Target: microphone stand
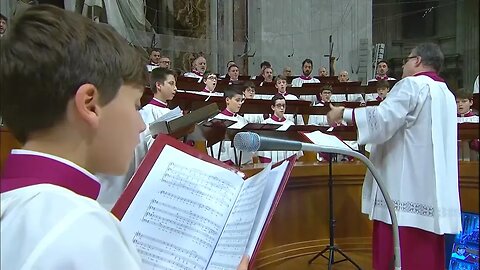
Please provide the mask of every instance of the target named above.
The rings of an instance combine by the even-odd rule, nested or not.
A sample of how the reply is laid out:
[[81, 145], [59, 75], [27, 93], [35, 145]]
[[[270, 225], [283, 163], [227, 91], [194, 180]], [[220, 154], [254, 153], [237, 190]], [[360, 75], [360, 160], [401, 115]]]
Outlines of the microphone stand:
[[[362, 154], [358, 152], [351, 150], [346, 150], [333, 147], [323, 146], [313, 144], [305, 143], [301, 143], [302, 147], [300, 148], [304, 151], [308, 151], [341, 154], [352, 156], [358, 159], [365, 164], [372, 174], [385, 200], [390, 216], [392, 222], [394, 261], [394, 270], [401, 270], [401, 258], [400, 245], [398, 224], [397, 217], [395, 211], [394, 205], [383, 183], [384, 183], [378, 171], [370, 160]], [[332, 240], [330, 244], [327, 248], [330, 250], [329, 266], [330, 270], [330, 263], [333, 259], [333, 251], [331, 247], [332, 245]], [[347, 259], [348, 259], [338, 248], [334, 248], [342, 254]], [[331, 223], [330, 229], [333, 228]], [[317, 254], [316, 257], [321, 256]], [[320, 254], [325, 251], [324, 249]], [[354, 262], [350, 260], [352, 263]]]
[[[361, 267], [356, 263], [340, 249], [335, 245], [334, 234], [336, 219], [335, 221], [333, 210], [333, 181], [332, 164], [333, 154], [329, 152], [329, 169], [328, 186], [329, 208], [329, 243], [323, 250], [316, 254], [313, 258], [308, 261], [308, 264], [310, 264], [316, 259], [320, 256], [328, 260], [328, 270], [331, 270], [333, 264], [339, 263], [347, 260], [354, 265], [357, 269], [361, 270]], [[334, 255], [335, 255], [335, 251], [341, 254], [345, 258], [340, 260], [336, 261]], [[323, 254], [329, 251], [329, 256], [327, 257]]]
[[[234, 143], [240, 149], [253, 152], [255, 151], [262, 150], [276, 151], [281, 149], [286, 150], [298, 151], [298, 150], [336, 154], [342, 154], [356, 158], [366, 165], [368, 169], [372, 174], [385, 200], [392, 224], [392, 225], [394, 260], [394, 270], [401, 270], [401, 258], [399, 234], [398, 223], [394, 205], [383, 183], [384, 183], [378, 171], [370, 160], [362, 154], [347, 147], [339, 147], [331, 146], [326, 144], [322, 145], [274, 138], [263, 137], [263, 142], [259, 135], [255, 134], [257, 137], [249, 135], [250, 132], [241, 132], [235, 135]], [[329, 261], [333, 261], [333, 251], [335, 249], [341, 253], [338, 249], [334, 247], [333, 238], [333, 234], [331, 234], [332, 238], [330, 244], [327, 248], [330, 250], [330, 256]], [[334, 221], [332, 212], [331, 215], [331, 220], [333, 220], [330, 227], [332, 232]], [[332, 181], [331, 165], [330, 163], [330, 181]], [[330, 200], [332, 199], [331, 192], [330, 194]], [[343, 253], [342, 255], [348, 259]], [[329, 183], [329, 186], [334, 184]], [[330, 269], [331, 264], [329, 264]]]

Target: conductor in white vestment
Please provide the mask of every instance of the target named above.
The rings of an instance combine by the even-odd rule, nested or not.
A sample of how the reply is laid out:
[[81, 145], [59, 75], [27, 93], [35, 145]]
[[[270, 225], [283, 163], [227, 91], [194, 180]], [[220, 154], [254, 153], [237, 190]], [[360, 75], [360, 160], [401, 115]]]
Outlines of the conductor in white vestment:
[[[438, 74], [445, 58], [437, 44], [425, 43], [415, 47], [403, 62], [403, 79], [393, 87], [388, 97], [378, 106], [350, 109], [335, 107], [327, 114], [328, 120], [332, 124], [345, 120], [356, 125], [358, 129], [358, 144], [373, 144], [370, 158], [375, 167], [379, 170], [388, 192], [394, 203], [399, 225], [402, 269], [444, 269], [444, 234], [455, 234], [461, 231], [461, 221], [458, 182], [456, 105], [454, 97], [442, 78]], [[367, 172], [362, 190], [362, 211], [374, 220], [373, 233], [373, 269], [392, 269], [393, 252], [391, 220], [383, 197], [370, 172]], [[423, 255], [418, 258], [419, 251]]]

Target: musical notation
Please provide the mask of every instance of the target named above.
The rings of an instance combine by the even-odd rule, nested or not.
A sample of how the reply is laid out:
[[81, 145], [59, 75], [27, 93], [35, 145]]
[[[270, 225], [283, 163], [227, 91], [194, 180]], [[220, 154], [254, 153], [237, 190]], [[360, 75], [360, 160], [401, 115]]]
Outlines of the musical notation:
[[204, 269], [207, 262], [206, 258], [199, 255], [195, 250], [183, 248], [168, 242], [138, 232], [134, 234], [133, 242], [137, 248], [138, 252], [142, 258], [142, 262], [157, 269]]

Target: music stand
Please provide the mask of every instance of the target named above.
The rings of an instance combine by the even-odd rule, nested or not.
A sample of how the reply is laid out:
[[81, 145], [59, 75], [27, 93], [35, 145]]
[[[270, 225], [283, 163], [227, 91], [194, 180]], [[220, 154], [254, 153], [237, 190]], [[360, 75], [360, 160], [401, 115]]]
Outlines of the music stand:
[[[329, 243], [323, 250], [316, 254], [313, 258], [308, 261], [308, 264], [312, 264], [312, 262], [321, 256], [328, 260], [328, 269], [330, 270], [333, 264], [339, 263], [344, 261], [348, 261], [352, 264], [358, 269], [362, 268], [356, 263], [347, 255], [339, 248], [335, 244], [335, 237], [334, 233], [335, 229], [335, 224], [336, 220], [334, 219], [333, 206], [333, 181], [332, 164], [333, 154], [329, 152], [329, 167], [328, 186], [329, 208]], [[344, 259], [339, 260], [335, 262], [335, 251], [341, 254]], [[328, 257], [323, 254], [327, 252], [329, 253]]]

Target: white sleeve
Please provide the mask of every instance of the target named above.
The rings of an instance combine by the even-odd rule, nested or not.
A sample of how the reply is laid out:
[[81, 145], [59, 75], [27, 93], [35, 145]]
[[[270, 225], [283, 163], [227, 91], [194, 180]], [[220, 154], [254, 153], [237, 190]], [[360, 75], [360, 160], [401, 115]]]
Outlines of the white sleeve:
[[67, 216], [43, 238], [41, 243], [35, 248], [23, 266], [24, 269], [50, 269], [54, 270], [67, 269], [97, 269], [101, 270], [114, 269], [141, 269], [141, 261], [139, 256], [132, 243], [123, 236], [118, 223], [114, 219], [109, 212], [95, 211], [88, 210], [83, 212], [78, 210]]
[[301, 87], [303, 83], [302, 79], [300, 78], [296, 78], [292, 80], [292, 87]]
[[[423, 86], [422, 90], [411, 78], [405, 78], [399, 82], [394, 86], [389, 94], [388, 98], [377, 106], [372, 106], [361, 108], [355, 108], [355, 121], [358, 128], [358, 143], [362, 145], [369, 143], [381, 144], [391, 138], [400, 127], [406, 124], [407, 117], [417, 117], [409, 113], [414, 110], [417, 105], [417, 99], [420, 93], [428, 89], [428, 85]], [[344, 114], [348, 114], [349, 110], [345, 110]]]

